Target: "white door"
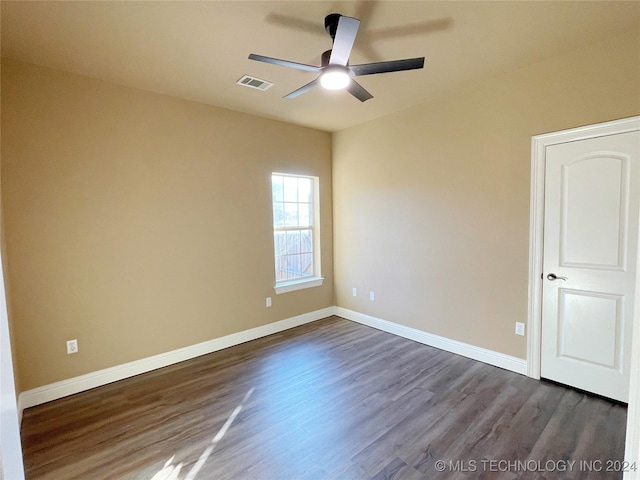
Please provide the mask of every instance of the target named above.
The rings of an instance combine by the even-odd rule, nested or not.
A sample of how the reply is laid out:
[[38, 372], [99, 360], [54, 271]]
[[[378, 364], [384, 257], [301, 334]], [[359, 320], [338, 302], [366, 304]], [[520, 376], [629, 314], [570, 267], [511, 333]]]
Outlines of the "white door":
[[546, 152], [544, 230], [541, 371], [542, 377], [628, 403], [630, 361], [640, 196], [640, 132], [635, 131], [548, 146]]

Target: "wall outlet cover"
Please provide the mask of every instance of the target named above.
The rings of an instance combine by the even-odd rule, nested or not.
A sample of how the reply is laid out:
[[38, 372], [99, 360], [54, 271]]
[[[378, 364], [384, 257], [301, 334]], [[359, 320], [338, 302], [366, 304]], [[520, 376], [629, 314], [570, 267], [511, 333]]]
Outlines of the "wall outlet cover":
[[67, 354], [73, 354], [78, 352], [78, 343], [76, 339], [72, 340], [66, 341], [67, 345]]

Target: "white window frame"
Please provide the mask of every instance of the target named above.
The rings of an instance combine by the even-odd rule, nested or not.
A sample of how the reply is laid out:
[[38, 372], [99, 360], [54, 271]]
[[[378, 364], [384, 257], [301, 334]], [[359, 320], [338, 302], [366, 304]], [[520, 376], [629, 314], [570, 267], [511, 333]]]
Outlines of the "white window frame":
[[[320, 231], [319, 177], [308, 175], [274, 172], [271, 175], [271, 194], [273, 239], [273, 257], [274, 279], [275, 283], [274, 288], [276, 294], [281, 294], [289, 292], [323, 285], [322, 284], [324, 279], [321, 275], [321, 254]], [[286, 227], [276, 229], [274, 222], [273, 177], [278, 176], [311, 179], [313, 187], [312, 220], [311, 224], [313, 246], [312, 250], [313, 260], [313, 276], [289, 280], [275, 281], [276, 256], [275, 253], [275, 235], [276, 231], [288, 230]]]

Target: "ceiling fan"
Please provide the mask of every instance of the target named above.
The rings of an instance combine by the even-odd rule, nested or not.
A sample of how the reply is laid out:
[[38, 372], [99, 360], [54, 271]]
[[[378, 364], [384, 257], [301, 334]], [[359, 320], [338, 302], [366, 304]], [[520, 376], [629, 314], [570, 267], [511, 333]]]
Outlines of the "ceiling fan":
[[424, 57], [353, 65], [347, 64], [354, 44], [360, 23], [358, 19], [334, 13], [328, 15], [325, 19], [325, 29], [333, 41], [333, 47], [322, 54], [321, 66], [308, 65], [250, 53], [249, 59], [320, 74], [316, 79], [288, 94], [283, 98], [294, 98], [310, 90], [319, 84], [326, 89], [333, 90], [345, 89], [359, 100], [363, 102], [374, 97], [367, 90], [354, 80], [355, 76], [368, 75], [424, 68]]

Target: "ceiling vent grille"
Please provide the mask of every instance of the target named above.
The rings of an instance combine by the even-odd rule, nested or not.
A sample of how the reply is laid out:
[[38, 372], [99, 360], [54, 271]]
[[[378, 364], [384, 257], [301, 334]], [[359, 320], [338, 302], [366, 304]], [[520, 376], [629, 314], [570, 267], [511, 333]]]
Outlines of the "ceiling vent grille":
[[273, 83], [253, 77], [245, 75], [236, 82], [239, 86], [240, 85], [260, 90], [264, 91], [268, 89], [274, 85]]

